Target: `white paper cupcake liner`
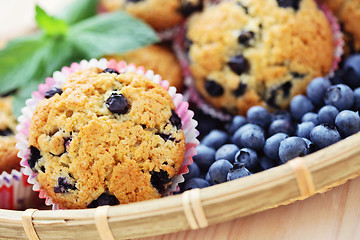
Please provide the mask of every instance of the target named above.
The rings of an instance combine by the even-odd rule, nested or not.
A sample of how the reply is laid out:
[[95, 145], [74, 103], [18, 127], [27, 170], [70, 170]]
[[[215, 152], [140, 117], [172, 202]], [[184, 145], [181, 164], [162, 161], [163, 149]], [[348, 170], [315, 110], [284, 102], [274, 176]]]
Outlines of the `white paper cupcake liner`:
[[[231, 119], [231, 115], [225, 112], [215, 108], [204, 99], [196, 89], [194, 82], [189, 66], [189, 60], [187, 54], [185, 50], [185, 27], [186, 23], [185, 23], [177, 29], [176, 36], [174, 37], [173, 46], [174, 51], [182, 68], [183, 73], [184, 77], [184, 84], [186, 87], [184, 94], [185, 100], [195, 103], [196, 106], [205, 113], [215, 118], [223, 121], [227, 121]], [[329, 23], [332, 31], [334, 48], [334, 58], [332, 63], [332, 67], [326, 77], [332, 77], [337, 69], [342, 57], [344, 50], [344, 44], [343, 35], [341, 31], [340, 25], [337, 19], [327, 7], [323, 4], [318, 3], [319, 7], [323, 12]], [[214, 0], [210, 0], [206, 2], [210, 5], [219, 3], [221, 1]]]
[[182, 127], [185, 137], [185, 142], [186, 150], [183, 163], [177, 175], [172, 180], [172, 184], [168, 187], [163, 195], [166, 196], [171, 195], [175, 192], [180, 190], [178, 184], [184, 181], [183, 174], [188, 173], [188, 167], [193, 161], [192, 157], [196, 154], [195, 148], [199, 143], [197, 137], [199, 133], [195, 128], [198, 122], [193, 119], [194, 113], [188, 109], [189, 105], [186, 101], [183, 100], [183, 95], [176, 92], [176, 88], [169, 86], [169, 82], [165, 80], [163, 81], [159, 75], [155, 75], [152, 70], [145, 71], [144, 67], [137, 67], [133, 64], [128, 65], [123, 61], [118, 63], [114, 60], [107, 61], [106, 59], [92, 59], [89, 61], [83, 60], [79, 63], [74, 63], [69, 67], [63, 67], [62, 70], [54, 73], [52, 78], [47, 78], [44, 84], [40, 84], [38, 90], [32, 93], [32, 97], [26, 101], [26, 105], [21, 111], [23, 115], [18, 118], [19, 124], [17, 127], [18, 132], [17, 136], [18, 142], [16, 146], [19, 150], [18, 156], [22, 159], [20, 164], [24, 167], [23, 171], [25, 175], [29, 176], [28, 182], [33, 185], [33, 190], [39, 192], [39, 197], [45, 199], [45, 205], [53, 205], [53, 209], [59, 209], [59, 207], [47, 193], [42, 189], [40, 183], [36, 180], [37, 174], [29, 166], [27, 161], [30, 154], [28, 139], [31, 118], [36, 107], [39, 102], [44, 99], [45, 92], [54, 87], [61, 87], [66, 79], [68, 75], [76, 71], [85, 69], [91, 67], [97, 67], [101, 69], [109, 68], [116, 69], [119, 73], [130, 72], [135, 72], [143, 75], [154, 82], [162, 86], [171, 96], [175, 105], [175, 110], [181, 119]]

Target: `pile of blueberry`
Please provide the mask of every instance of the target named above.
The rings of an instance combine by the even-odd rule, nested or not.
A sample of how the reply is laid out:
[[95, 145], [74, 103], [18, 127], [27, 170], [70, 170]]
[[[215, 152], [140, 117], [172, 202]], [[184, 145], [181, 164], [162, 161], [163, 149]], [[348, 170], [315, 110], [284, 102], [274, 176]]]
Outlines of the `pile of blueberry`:
[[180, 185], [182, 192], [193, 188], [202, 188], [243, 177], [280, 165], [294, 158], [304, 156], [318, 150], [326, 147], [360, 131], [360, 118], [359, 114], [360, 106], [360, 54], [354, 54], [346, 59], [341, 67], [331, 79], [320, 77], [313, 79], [307, 88], [307, 96], [297, 95], [292, 100], [288, 111], [282, 110], [272, 113], [260, 106], [255, 106], [249, 109], [246, 116], [234, 116], [230, 122], [226, 124], [224, 129], [215, 129], [208, 131], [196, 148], [198, 154], [193, 157], [194, 163], [189, 166], [189, 173], [185, 175], [185, 182]]

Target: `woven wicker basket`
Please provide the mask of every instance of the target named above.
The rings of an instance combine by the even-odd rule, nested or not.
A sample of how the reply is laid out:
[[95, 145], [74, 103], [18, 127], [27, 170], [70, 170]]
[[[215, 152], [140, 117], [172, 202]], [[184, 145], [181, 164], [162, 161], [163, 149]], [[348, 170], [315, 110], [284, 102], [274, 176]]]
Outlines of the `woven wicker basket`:
[[20, 239], [60, 239], [78, 239], [80, 235], [82, 239], [121, 239], [151, 236], [191, 229], [196, 229], [248, 215], [281, 205], [289, 204], [297, 200], [304, 199], [316, 193], [325, 192], [332, 188], [360, 175], [360, 149], [357, 145], [360, 141], [360, 132], [333, 145], [302, 158], [297, 158], [283, 165], [240, 179], [202, 189], [193, 189], [182, 194], [155, 200], [116, 206], [103, 206], [96, 209], [76, 210], [57, 210], [59, 211], [29, 209], [25, 211], [0, 210], [0, 238], [5, 239], [15, 238]]

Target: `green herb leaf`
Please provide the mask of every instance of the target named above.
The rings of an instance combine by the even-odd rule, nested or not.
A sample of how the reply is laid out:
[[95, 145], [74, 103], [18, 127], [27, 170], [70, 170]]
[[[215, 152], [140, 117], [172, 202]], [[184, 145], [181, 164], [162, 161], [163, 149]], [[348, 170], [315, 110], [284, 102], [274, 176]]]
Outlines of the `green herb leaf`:
[[155, 32], [148, 26], [144, 23], [132, 17], [124, 12], [119, 11], [117, 12], [98, 15], [83, 21], [75, 25], [70, 29], [69, 36], [69, 40], [74, 43], [74, 45], [88, 57], [101, 57], [106, 54], [121, 53], [151, 44], [155, 43], [159, 40]]
[[62, 20], [52, 16], [50, 16], [41, 8], [37, 5], [36, 8], [36, 14], [35, 18], [39, 28], [43, 30], [47, 35], [52, 36], [56, 36], [61, 35], [59, 36], [64, 36], [67, 34], [68, 30], [68, 26], [66, 22]]
[[71, 25], [81, 21], [88, 18], [95, 16], [97, 12], [98, 0], [76, 0], [64, 9], [58, 16], [60, 18], [64, 20], [69, 24]]
[[16, 95], [14, 95], [13, 102], [13, 114], [17, 117], [21, 115], [21, 110], [25, 105], [25, 101], [32, 96], [31, 95], [32, 92], [37, 90], [38, 88], [38, 83], [33, 82], [29, 82], [23, 87], [18, 90]]
[[8, 43], [4, 49], [0, 51], [0, 95], [14, 90], [20, 86], [27, 83], [35, 74], [39, 70], [38, 67], [43, 58], [44, 50], [47, 46], [46, 40], [37, 34], [36, 36], [33, 36], [12, 41]]

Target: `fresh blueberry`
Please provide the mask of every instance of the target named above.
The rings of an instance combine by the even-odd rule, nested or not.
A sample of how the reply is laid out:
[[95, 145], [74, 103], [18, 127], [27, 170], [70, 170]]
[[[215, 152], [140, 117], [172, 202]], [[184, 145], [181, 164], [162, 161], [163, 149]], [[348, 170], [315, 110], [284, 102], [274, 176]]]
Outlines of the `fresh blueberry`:
[[262, 169], [265, 170], [275, 167], [278, 165], [276, 162], [264, 156], [263, 156], [261, 157], [260, 157], [258, 161]]
[[299, 6], [299, 4], [300, 0], [277, 0], [279, 8], [280, 7], [281, 7], [285, 8], [290, 7], [296, 10], [298, 10]]
[[107, 99], [105, 104], [106, 104], [107, 107], [112, 113], [123, 114], [127, 113], [129, 109], [129, 105], [126, 98], [125, 98], [123, 94], [112, 93], [108, 99]]
[[279, 156], [279, 148], [280, 144], [284, 139], [288, 138], [288, 135], [284, 133], [278, 133], [272, 136], [267, 139], [264, 146], [264, 150], [263, 150], [266, 157], [276, 162], [280, 161]]
[[351, 88], [355, 88], [360, 87], [360, 54], [355, 54], [350, 56], [345, 60], [345, 61], [343, 69], [344, 69], [344, 73], [343, 78], [344, 83], [351, 87]]
[[235, 159], [235, 163], [242, 164], [244, 164], [246, 168], [250, 170], [252, 172], [256, 172], [259, 166], [257, 153], [253, 149], [247, 148], [241, 148], [236, 154]]
[[238, 130], [241, 127], [247, 123], [247, 121], [245, 117], [238, 115], [233, 117], [229, 125], [227, 126], [227, 130], [229, 134], [233, 135], [237, 129]]
[[90, 208], [95, 208], [99, 206], [110, 205], [116, 205], [120, 204], [119, 200], [113, 195], [108, 194], [106, 193], [102, 193], [97, 199], [92, 201], [87, 207]]
[[110, 68], [105, 68], [107, 69], [104, 69], [102, 73], [112, 73], [119, 74], [119, 72], [114, 69]]
[[347, 110], [342, 110], [337, 116], [335, 120], [335, 124], [337, 129], [342, 137], [345, 138], [360, 131], [360, 119], [359, 114], [353, 111]]
[[232, 71], [233, 71], [237, 74], [240, 75], [248, 70], [249, 66], [249, 64], [245, 57], [242, 55], [238, 55], [233, 57], [232, 57], [228, 63], [228, 64]]
[[197, 153], [193, 158], [194, 162], [196, 162], [200, 169], [204, 172], [208, 171], [208, 170], [210, 166], [215, 160], [215, 150], [203, 144], [201, 144], [196, 147]]
[[0, 136], [8, 136], [13, 134], [12, 130], [9, 128], [7, 128], [3, 130], [0, 130]]
[[205, 83], [205, 88], [207, 92], [210, 96], [217, 97], [223, 95], [224, 91], [223, 87], [220, 84], [213, 80], [207, 80]]
[[360, 86], [358, 89], [357, 87], [354, 91], [354, 109], [355, 111], [359, 111], [360, 109]]
[[257, 124], [258, 125], [264, 128], [268, 126], [270, 124], [271, 120], [271, 115], [268, 110], [261, 106], [252, 106], [247, 112], [247, 118], [249, 123]]
[[155, 171], [150, 171], [150, 175], [151, 175], [150, 181], [153, 187], [157, 189], [159, 193], [162, 193], [166, 187], [164, 186], [170, 182], [170, 180], [168, 172], [161, 169], [160, 170], [159, 172]]
[[244, 133], [248, 131], [258, 130], [259, 131], [263, 131], [261, 127], [257, 125], [249, 123], [248, 123], [244, 125], [237, 130], [236, 130], [231, 139], [232, 143], [236, 144], [239, 147], [243, 147], [242, 143], [241, 142], [241, 137], [243, 134]]
[[28, 163], [30, 167], [33, 171], [38, 171], [35, 168], [35, 166], [40, 158], [43, 156], [40, 155], [40, 151], [36, 148], [34, 146], [30, 146], [30, 155], [28, 161]]
[[318, 119], [320, 124], [324, 124], [333, 125], [335, 124], [335, 119], [339, 112], [337, 108], [331, 105], [324, 105], [318, 112]]
[[234, 163], [235, 159], [234, 158], [236, 154], [239, 150], [239, 148], [234, 144], [226, 144], [222, 146], [216, 151], [215, 158], [215, 160], [225, 159], [232, 163]]
[[326, 91], [324, 95], [324, 100], [327, 105], [332, 105], [334, 106], [340, 111], [347, 109], [351, 109], [354, 103], [354, 95], [352, 90], [349, 86], [342, 84], [338, 84], [336, 85], [330, 86]]
[[298, 137], [305, 138], [310, 138], [310, 133], [312, 130], [316, 125], [312, 122], [304, 122], [299, 124], [298, 125], [298, 126], [296, 134]]
[[253, 39], [255, 34], [253, 33], [255, 32], [249, 31], [242, 31], [239, 36], [238, 38], [238, 42], [243, 45], [248, 46], [251, 39]]
[[319, 125], [314, 128], [313, 129], [310, 134], [310, 139], [313, 144], [314, 144], [316, 149], [321, 149], [326, 147], [341, 140], [340, 134], [339, 133], [336, 129], [335, 127], [324, 125]]
[[262, 129], [249, 128], [251, 129], [249, 129], [241, 134], [241, 142], [242, 146], [254, 149], [255, 150], [261, 150], [263, 147], [265, 143], [265, 139], [264, 132]]
[[170, 120], [171, 124], [177, 128], [178, 130], [181, 129], [182, 126], [181, 119], [178, 115], [174, 110], [172, 110], [172, 114], [170, 118]]
[[316, 125], [319, 125], [318, 114], [311, 112], [307, 112], [309, 113], [305, 113], [302, 118], [301, 121], [302, 122], [312, 122]]
[[270, 125], [268, 129], [268, 136], [271, 136], [277, 133], [284, 133], [290, 135], [294, 132], [294, 128], [292, 124], [287, 120], [283, 119], [280, 119], [273, 121]]
[[209, 181], [208, 183], [205, 179], [199, 178], [191, 178], [185, 182], [184, 188], [183, 190], [185, 191], [197, 188], [203, 188], [208, 187], [210, 186]]
[[281, 161], [281, 162], [285, 163], [290, 160], [295, 158], [304, 156], [308, 154], [308, 150], [307, 146], [305, 142], [302, 138], [298, 137], [290, 137], [285, 139], [280, 143], [279, 150], [279, 157]]
[[63, 177], [59, 177], [58, 180], [58, 186], [55, 186], [54, 188], [54, 192], [57, 193], [66, 193], [70, 190], [75, 190], [77, 189], [74, 184], [70, 183], [69, 183], [67, 179]]
[[312, 112], [314, 108], [314, 106], [309, 98], [306, 97], [302, 95], [297, 95], [291, 100], [290, 105], [290, 111], [292, 115], [292, 116], [296, 121], [300, 122], [304, 114], [308, 112]]
[[205, 180], [211, 185], [215, 185], [216, 183], [212, 180], [210, 176], [209, 171], [206, 173]]
[[226, 132], [220, 130], [214, 129], [207, 135], [203, 138], [202, 143], [202, 144], [212, 148], [216, 150], [223, 145], [229, 140], [229, 138]]
[[322, 77], [317, 77], [311, 81], [307, 87], [307, 90], [306, 90], [308, 98], [311, 100], [314, 105], [318, 106], [322, 105], [324, 101], [323, 98], [325, 92], [327, 88], [331, 86], [331, 83], [329, 79]]
[[315, 145], [307, 138], [302, 138], [305, 142], [307, 146], [308, 150], [308, 153], [312, 153], [316, 151]]
[[272, 114], [272, 121], [279, 120], [279, 119], [283, 120], [287, 120], [287, 121], [291, 122], [291, 115], [288, 111], [284, 110], [278, 110]]
[[248, 176], [252, 174], [245, 166], [244, 164], [239, 164], [235, 163], [233, 167], [234, 168], [231, 168], [227, 174], [227, 181], [229, 181], [237, 179]]
[[46, 92], [44, 97], [47, 99], [50, 98], [56, 94], [57, 94], [61, 95], [63, 92], [64, 91], [60, 88], [54, 87], [52, 88], [47, 91]]
[[183, 175], [185, 180], [187, 181], [192, 178], [200, 177], [200, 170], [197, 164], [196, 163], [196, 162], [191, 163], [193, 164], [188, 165], [188, 168], [189, 172]]
[[229, 171], [233, 166], [230, 162], [224, 159], [223, 160], [219, 160], [214, 162], [210, 167], [209, 169], [209, 173], [210, 177], [214, 183], [218, 184], [224, 182], [226, 182], [227, 178], [227, 174]]

